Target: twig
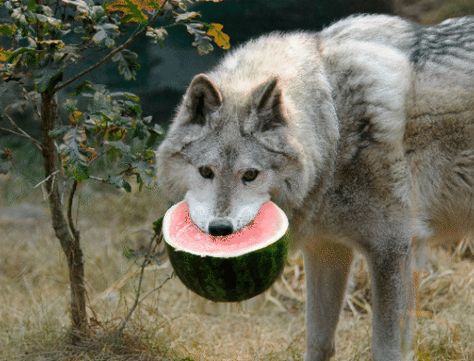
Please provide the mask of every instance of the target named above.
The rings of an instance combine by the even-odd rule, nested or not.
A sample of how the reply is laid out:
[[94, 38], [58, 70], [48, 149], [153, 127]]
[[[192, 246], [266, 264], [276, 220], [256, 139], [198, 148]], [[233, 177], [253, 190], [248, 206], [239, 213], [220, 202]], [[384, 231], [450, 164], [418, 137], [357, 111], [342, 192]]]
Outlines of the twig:
[[[15, 127], [16, 130], [11, 129], [2, 127], [0, 127], [0, 130], [6, 132], [25, 138], [29, 140], [41, 151], [42, 151], [42, 147], [40, 142], [18, 127]], [[6, 114], [5, 114], [10, 120], [12, 123], [12, 119]]]
[[[146, 26], [139, 25], [137, 28], [124, 43], [117, 47], [112, 50], [100, 60], [94, 64], [85, 69], [73, 77], [63, 82], [58, 85], [53, 89], [53, 93], [58, 91], [64, 88], [102, 65], [112, 58], [116, 54], [120, 52], [126, 48], [139, 36], [143, 34], [146, 30]], [[164, 1], [160, 9], [152, 18], [149, 22], [149, 24], [153, 23], [157, 18], [163, 14], [162, 10], [168, 1]]]
[[50, 178], [54, 176], [58, 173], [59, 173], [59, 170], [57, 170], [55, 171], [49, 175], [44, 179], [35, 185], [34, 184], [33, 189], [37, 188], [38, 187], [49, 180]]
[[108, 183], [106, 179], [94, 176], [89, 176], [89, 179], [97, 181], [103, 183]]
[[142, 302], [154, 292], [160, 290], [174, 275], [174, 271], [157, 287], [153, 289], [147, 293], [142, 297], [140, 297], [143, 282], [144, 274], [145, 267], [151, 262], [149, 257], [152, 251], [153, 247], [155, 243], [161, 237], [161, 233], [155, 233], [151, 239], [148, 245], [146, 254], [144, 259], [140, 267], [140, 270], [138, 286], [135, 295], [135, 299], [133, 304], [129, 311], [121, 323], [117, 331], [117, 335], [120, 336], [123, 332], [126, 326], [132, 315], [140, 303]]
[[41, 142], [34, 138], [20, 127], [18, 125], [12, 117], [7, 113], [8, 109], [11, 106], [7, 106], [4, 111], [4, 116], [6, 116], [12, 126], [16, 131], [20, 133], [26, 138], [33, 142], [37, 147], [40, 151], [42, 148]]
[[147, 293], [139, 300], [139, 303], [141, 303], [148, 297], [153, 293], [160, 290], [167, 282], [173, 278], [175, 274], [174, 271], [172, 273], [168, 275], [166, 279], [158, 286]]

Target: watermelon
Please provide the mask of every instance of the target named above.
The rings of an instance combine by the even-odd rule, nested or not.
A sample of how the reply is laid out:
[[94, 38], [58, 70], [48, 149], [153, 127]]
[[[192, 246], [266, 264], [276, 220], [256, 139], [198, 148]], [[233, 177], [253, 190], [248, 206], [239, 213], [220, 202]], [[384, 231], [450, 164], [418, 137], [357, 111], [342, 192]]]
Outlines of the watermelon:
[[196, 293], [212, 301], [233, 302], [245, 300], [255, 296], [268, 289], [279, 276], [284, 268], [288, 247], [288, 220], [284, 212], [273, 202], [267, 202], [262, 205], [253, 221], [245, 227], [229, 235], [223, 236], [213, 236], [202, 231], [191, 220], [187, 203], [182, 201], [170, 208], [166, 213], [163, 220], [163, 235], [170, 261], [176, 274], [183, 284]]

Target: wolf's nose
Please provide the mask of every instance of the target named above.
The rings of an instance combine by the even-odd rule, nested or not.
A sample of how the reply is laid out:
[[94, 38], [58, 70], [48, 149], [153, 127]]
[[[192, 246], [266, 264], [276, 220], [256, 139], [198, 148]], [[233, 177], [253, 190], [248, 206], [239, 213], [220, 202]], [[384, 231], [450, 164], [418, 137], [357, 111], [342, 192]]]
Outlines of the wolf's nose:
[[227, 220], [223, 219], [218, 219], [210, 222], [209, 225], [208, 229], [210, 234], [214, 236], [225, 236], [231, 234], [233, 231], [233, 227], [231, 222]]

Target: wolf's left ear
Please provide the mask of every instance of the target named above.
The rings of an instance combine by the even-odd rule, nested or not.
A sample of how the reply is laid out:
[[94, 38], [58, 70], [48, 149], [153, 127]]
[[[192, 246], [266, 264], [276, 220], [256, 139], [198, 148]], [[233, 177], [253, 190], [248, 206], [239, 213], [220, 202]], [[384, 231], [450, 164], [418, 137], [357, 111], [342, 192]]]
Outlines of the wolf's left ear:
[[193, 79], [190, 84], [186, 93], [184, 103], [187, 110], [187, 114], [185, 122], [204, 125], [207, 114], [217, 109], [222, 103], [222, 96], [214, 82], [205, 74], [198, 74]]
[[272, 77], [254, 90], [252, 94], [252, 106], [257, 115], [259, 128], [258, 130], [263, 131], [274, 129], [283, 126], [287, 125], [287, 120], [283, 103], [283, 97], [281, 88], [277, 77]]

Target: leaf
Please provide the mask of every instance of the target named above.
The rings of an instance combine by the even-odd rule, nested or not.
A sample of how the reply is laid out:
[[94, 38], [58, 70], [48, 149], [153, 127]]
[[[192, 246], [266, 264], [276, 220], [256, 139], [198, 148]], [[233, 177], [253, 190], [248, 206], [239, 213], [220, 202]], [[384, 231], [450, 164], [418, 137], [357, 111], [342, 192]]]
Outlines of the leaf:
[[211, 39], [208, 37], [197, 36], [195, 40], [195, 41], [191, 44], [197, 48], [199, 55], [205, 55], [213, 51], [213, 47], [211, 43]]
[[34, 48], [24, 47], [20, 47], [9, 53], [7, 61], [10, 63], [15, 64], [22, 62], [26, 64], [24, 65], [29, 65], [33, 63], [36, 59], [36, 51]]
[[130, 145], [123, 143], [125, 142], [119, 141], [104, 141], [104, 144], [125, 154], [130, 153], [131, 149]]
[[73, 125], [77, 125], [80, 121], [82, 118], [83, 113], [81, 111], [75, 110], [71, 112], [69, 116], [69, 122]]
[[179, 15], [175, 17], [175, 22], [181, 22], [188, 21], [201, 16], [202, 15], [198, 12], [192, 11], [194, 12], [186, 12]]
[[206, 32], [203, 30], [204, 26], [202, 23], [196, 22], [192, 22], [191, 24], [186, 24], [187, 32], [194, 36], [194, 42], [191, 44], [196, 47], [200, 55], [204, 55], [209, 53], [213, 51], [213, 47], [211, 43], [211, 38], [207, 36]]
[[62, 164], [66, 174], [78, 181], [83, 181], [89, 177], [89, 162], [96, 157], [95, 151], [91, 148], [86, 146], [87, 136], [84, 128], [80, 127], [75, 127], [67, 131], [63, 137], [63, 142], [59, 148]]
[[223, 27], [223, 25], [218, 23], [211, 23], [207, 32], [208, 35], [211, 36], [216, 44], [223, 49], [229, 49], [230, 47], [230, 36], [222, 31]]
[[87, 80], [85, 81], [75, 88], [71, 95], [76, 96], [77, 96], [83, 93], [89, 93], [93, 91], [94, 89], [93, 83]]
[[157, 43], [163, 46], [164, 41], [167, 37], [168, 33], [165, 28], [161, 27], [162, 28], [157, 28], [147, 27], [146, 34], [146, 36], [151, 38], [153, 43]]
[[61, 126], [51, 130], [48, 134], [49, 136], [53, 138], [58, 139], [64, 136], [71, 128], [71, 126]]
[[151, 185], [155, 180], [155, 172], [154, 165], [149, 163], [148, 161], [142, 160], [137, 160], [139, 161], [135, 161], [131, 164], [134, 169], [134, 170], [137, 175], [137, 180], [139, 184], [140, 182], [140, 189], [143, 184], [147, 185]]
[[119, 73], [127, 80], [135, 80], [136, 72], [141, 68], [137, 61], [138, 57], [136, 53], [131, 51], [127, 49], [125, 49], [113, 56], [112, 61], [117, 62], [118, 66]]
[[82, 0], [62, 0], [63, 3], [67, 5], [69, 5], [75, 7], [78, 13], [82, 15], [89, 15], [90, 11], [89, 5], [84, 1]]
[[2, 48], [0, 48], [0, 62], [7, 62], [10, 56], [11, 52], [8, 51]]
[[44, 67], [35, 74], [35, 84], [37, 88], [38, 92], [43, 93], [54, 88], [57, 83], [62, 80], [63, 75], [63, 71], [54, 67]]
[[125, 180], [123, 176], [119, 175], [120, 176], [108, 176], [107, 181], [110, 184], [120, 189], [124, 189], [125, 191], [130, 193], [132, 190], [130, 183], [129, 183]]
[[37, 20], [41, 23], [46, 23], [55, 28], [59, 28], [62, 24], [62, 23], [60, 20], [50, 16], [47, 16], [43, 14], [35, 14]]
[[61, 40], [41, 40], [43, 41], [38, 41], [37, 44], [41, 45], [44, 47], [42, 48], [47, 47], [51, 49], [61, 49], [65, 47], [65, 45], [63, 41]]
[[17, 29], [16, 25], [14, 24], [0, 24], [0, 35], [10, 37], [12, 37], [15, 33]]
[[114, 0], [105, 6], [106, 10], [110, 13], [116, 12], [120, 12], [123, 14], [122, 18], [122, 22], [127, 23], [135, 23], [144, 24], [148, 22], [148, 17], [145, 13], [153, 13], [161, 8], [161, 7], [165, 0]]
[[33, 12], [37, 10], [37, 7], [38, 5], [36, 0], [28, 0], [27, 3], [27, 9]]
[[98, 45], [103, 44], [109, 48], [114, 46], [115, 42], [114, 38], [120, 34], [119, 29], [117, 25], [109, 23], [104, 23], [106, 24], [95, 25], [94, 28], [96, 32], [92, 38], [92, 41]]

